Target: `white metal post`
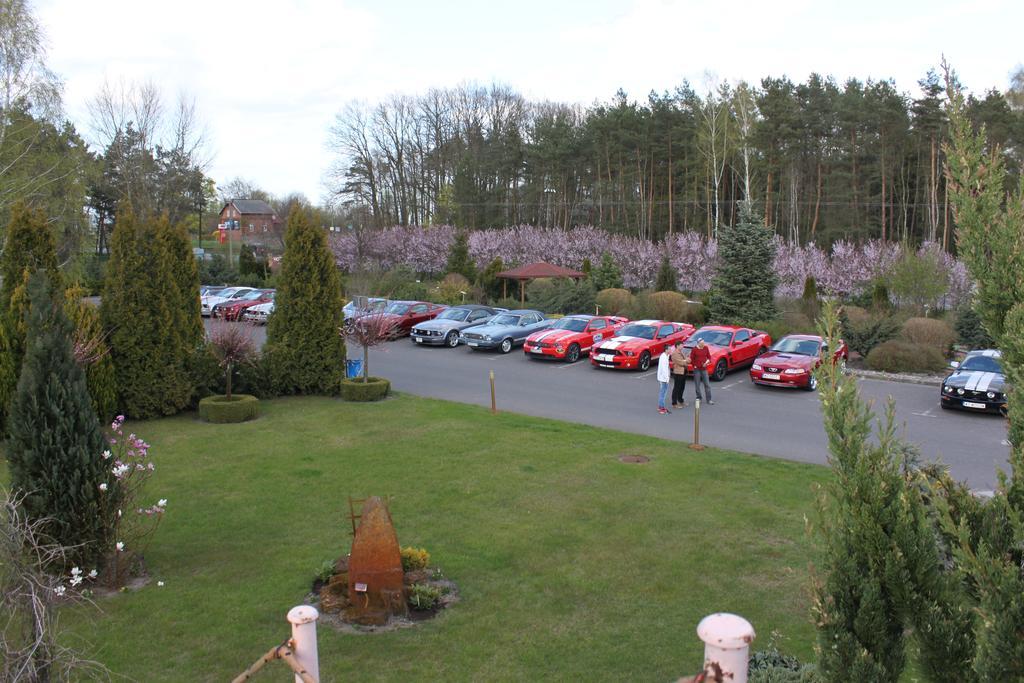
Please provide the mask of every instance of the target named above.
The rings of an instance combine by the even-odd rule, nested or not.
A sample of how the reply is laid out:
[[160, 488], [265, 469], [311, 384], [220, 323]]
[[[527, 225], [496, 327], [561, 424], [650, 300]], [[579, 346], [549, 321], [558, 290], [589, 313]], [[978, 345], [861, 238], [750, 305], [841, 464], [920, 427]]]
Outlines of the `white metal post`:
[[[297, 660], [311, 677], [319, 683], [318, 652], [317, 643], [316, 624], [319, 614], [313, 606], [301, 605], [293, 608], [288, 612], [287, 617], [292, 626], [292, 638], [295, 656]], [[301, 678], [296, 674], [294, 683], [302, 683]]]
[[749, 647], [756, 635], [753, 626], [745, 618], [729, 613], [717, 613], [705, 617], [697, 627], [697, 633], [705, 645], [705, 665], [714, 662], [718, 664], [725, 678], [733, 683], [747, 683], [748, 673]]

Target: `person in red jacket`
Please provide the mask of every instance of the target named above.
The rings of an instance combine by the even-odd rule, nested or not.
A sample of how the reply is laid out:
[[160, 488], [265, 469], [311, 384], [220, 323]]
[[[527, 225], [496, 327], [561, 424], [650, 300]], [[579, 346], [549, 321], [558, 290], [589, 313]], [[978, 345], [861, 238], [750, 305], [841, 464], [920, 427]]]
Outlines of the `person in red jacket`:
[[708, 372], [708, 367], [710, 363], [710, 352], [703, 339], [699, 339], [696, 347], [691, 351], [690, 358], [693, 368], [694, 383], [696, 396], [697, 401], [702, 400], [701, 387], [702, 382], [704, 387], [704, 395], [706, 395], [708, 405], [715, 405], [712, 400]]

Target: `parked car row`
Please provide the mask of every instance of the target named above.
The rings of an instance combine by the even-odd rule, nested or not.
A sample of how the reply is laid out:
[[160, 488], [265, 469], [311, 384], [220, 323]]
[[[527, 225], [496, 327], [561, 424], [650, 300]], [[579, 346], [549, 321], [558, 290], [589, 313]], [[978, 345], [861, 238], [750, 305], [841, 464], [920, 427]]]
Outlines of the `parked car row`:
[[265, 324], [274, 307], [275, 289], [260, 289], [249, 287], [227, 287], [221, 288], [203, 285], [200, 290], [201, 316], [222, 319], [229, 321], [244, 321]]

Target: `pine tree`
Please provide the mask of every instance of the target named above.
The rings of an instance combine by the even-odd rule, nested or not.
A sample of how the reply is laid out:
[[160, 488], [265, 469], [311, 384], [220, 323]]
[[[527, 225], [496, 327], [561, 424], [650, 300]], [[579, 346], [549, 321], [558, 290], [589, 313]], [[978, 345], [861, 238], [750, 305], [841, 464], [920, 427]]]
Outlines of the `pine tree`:
[[446, 273], [457, 273], [463, 275], [467, 280], [472, 281], [476, 278], [476, 268], [470, 256], [468, 244], [468, 232], [459, 230], [457, 233], [450, 249], [446, 266]]
[[774, 269], [776, 246], [773, 233], [765, 229], [761, 220], [753, 211], [749, 203], [743, 202], [737, 226], [721, 226], [719, 233], [718, 249], [720, 261], [712, 284], [709, 306], [709, 319], [721, 323], [746, 324], [773, 319], [777, 314], [774, 298], [777, 276]]
[[24, 505], [29, 517], [48, 520], [45, 531], [57, 543], [74, 548], [69, 563], [85, 568], [97, 566], [97, 561], [111, 548], [110, 524], [101, 484], [111, 493], [115, 484], [110, 465], [102, 456], [106, 444], [86, 386], [85, 374], [75, 361], [72, 343], [72, 328], [45, 275], [37, 273], [30, 280], [27, 350], [11, 412], [11, 433], [7, 448], [12, 486], [26, 494]]
[[138, 221], [127, 205], [119, 213], [111, 239], [111, 253], [100, 311], [103, 326], [109, 344], [117, 382], [119, 411], [133, 418], [145, 418], [173, 414], [181, 410], [191, 398], [192, 388], [180, 342], [188, 331], [174, 328], [185, 326], [184, 317], [174, 308], [180, 301], [175, 278], [165, 244], [155, 223]]
[[623, 281], [622, 272], [615, 263], [613, 258], [609, 252], [604, 252], [599, 266], [592, 276], [594, 287], [597, 291], [614, 288], [618, 289], [623, 287]]
[[486, 268], [481, 271], [478, 277], [478, 284], [484, 291], [488, 298], [495, 301], [501, 298], [502, 294], [502, 284], [501, 279], [497, 277], [497, 274], [504, 271], [504, 263], [500, 257], [497, 257], [488, 264]]
[[340, 276], [324, 234], [308, 211], [296, 206], [289, 215], [281, 273], [275, 301], [275, 311], [269, 322], [264, 357], [276, 393], [332, 393], [338, 392], [344, 372], [345, 346], [339, 331], [342, 325], [342, 302]]
[[205, 332], [200, 312], [198, 267], [191, 249], [191, 243], [183, 224], [172, 225], [165, 216], [156, 222], [156, 229], [159, 240], [167, 258], [171, 276], [167, 290], [168, 304], [171, 311], [173, 328], [176, 335], [176, 354], [182, 367], [186, 367], [191, 357], [204, 342]]
[[8, 408], [17, 385], [17, 370], [14, 357], [8, 337], [7, 326], [0, 319], [0, 436], [6, 433]]
[[655, 291], [677, 291], [677, 272], [670, 262], [668, 255], [664, 254], [662, 258], [655, 285]]

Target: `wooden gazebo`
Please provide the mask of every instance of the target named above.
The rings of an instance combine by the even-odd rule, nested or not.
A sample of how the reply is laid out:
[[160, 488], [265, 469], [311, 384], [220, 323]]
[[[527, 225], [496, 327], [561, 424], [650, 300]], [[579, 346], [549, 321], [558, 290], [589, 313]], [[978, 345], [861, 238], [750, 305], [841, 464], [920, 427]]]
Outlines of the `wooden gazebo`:
[[504, 279], [503, 288], [503, 297], [507, 297], [507, 280], [518, 280], [520, 285], [521, 305], [525, 305], [525, 283], [530, 280], [541, 278], [565, 278], [580, 279], [586, 276], [585, 273], [545, 262], [539, 262], [521, 266], [510, 270], [497, 273], [497, 277]]

